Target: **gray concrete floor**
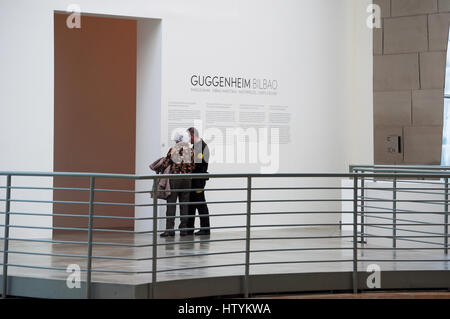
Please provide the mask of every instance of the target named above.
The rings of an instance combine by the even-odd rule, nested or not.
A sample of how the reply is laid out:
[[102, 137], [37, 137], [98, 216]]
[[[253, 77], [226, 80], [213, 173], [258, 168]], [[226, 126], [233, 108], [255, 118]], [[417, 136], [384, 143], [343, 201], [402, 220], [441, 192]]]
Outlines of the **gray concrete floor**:
[[[213, 232], [211, 236], [193, 236], [179, 237], [178, 232], [175, 238], [158, 238], [158, 244], [170, 244], [158, 246], [158, 257], [164, 258], [158, 261], [158, 281], [221, 276], [238, 275], [244, 274], [244, 265], [170, 271], [178, 268], [240, 264], [245, 262], [245, 241], [230, 241], [208, 242], [210, 240], [245, 238], [245, 232], [235, 231], [233, 232]], [[280, 251], [274, 252], [252, 252], [251, 263], [272, 262], [302, 262], [297, 263], [254, 265], [250, 267], [250, 274], [262, 274], [352, 271], [352, 238], [329, 238], [327, 239], [292, 239], [276, 240], [272, 239], [256, 240], [251, 241], [251, 250], [309, 248], [339, 248], [334, 250]], [[382, 270], [449, 270], [450, 258], [441, 250], [420, 250], [424, 245], [418, 244], [417, 249], [393, 251], [389, 250], [371, 250], [359, 251], [358, 256], [360, 260], [358, 266], [360, 270], [365, 270], [369, 264], [378, 264]], [[71, 264], [77, 264], [82, 268], [86, 268], [86, 258], [75, 257], [31, 255], [10, 253], [9, 258], [10, 264], [60, 268], [64, 270], [47, 270], [10, 266], [8, 271], [9, 275], [32, 277], [66, 279], [68, 275], [65, 269]], [[11, 241], [9, 250], [40, 253], [87, 255], [86, 245]], [[321, 228], [301, 228], [254, 230], [251, 234], [252, 238], [284, 237], [295, 236], [351, 236], [350, 232], [341, 231], [336, 227], [323, 227]], [[93, 259], [93, 270], [144, 272], [150, 272], [152, 268], [152, 260], [133, 261], [127, 260]], [[112, 256], [126, 258], [152, 258], [152, 247], [129, 247], [94, 245], [93, 256]], [[153, 243], [151, 234], [132, 234], [99, 232], [94, 234], [94, 241], [124, 244], [144, 245]], [[128, 274], [100, 272], [94, 272], [91, 279], [95, 282], [102, 282], [136, 284], [151, 282], [152, 273], [142, 274]], [[56, 236], [56, 240], [87, 240], [87, 234], [66, 233]], [[376, 240], [370, 240], [365, 248], [389, 248], [388, 244], [376, 244]], [[205, 256], [200, 254], [226, 252], [228, 251], [237, 252], [232, 254], [220, 254]], [[397, 260], [416, 260], [430, 260], [423, 262], [401, 262]], [[389, 260], [389, 262], [363, 261], [368, 259]], [[307, 261], [322, 261], [312, 263]]]

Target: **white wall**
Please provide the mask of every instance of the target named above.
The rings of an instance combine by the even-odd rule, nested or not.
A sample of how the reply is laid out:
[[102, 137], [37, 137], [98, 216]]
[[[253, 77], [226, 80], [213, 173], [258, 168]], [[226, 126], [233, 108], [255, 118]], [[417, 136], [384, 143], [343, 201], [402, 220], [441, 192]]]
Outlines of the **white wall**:
[[353, 0], [354, 7], [353, 33], [354, 31], [353, 44], [353, 53], [352, 64], [353, 74], [352, 95], [351, 112], [350, 117], [351, 125], [347, 126], [350, 128], [349, 137], [351, 141], [350, 153], [348, 159], [348, 164], [368, 162], [373, 163], [374, 154], [373, 141], [373, 54], [366, 54], [373, 51], [373, 33], [367, 26], [368, 15], [367, 10], [368, 5], [372, 3], [372, 0]]
[[[161, 123], [159, 120], [161, 117], [161, 57], [162, 47], [161, 36], [161, 20], [157, 19], [140, 19], [137, 23], [137, 94], [136, 117], [136, 175], [149, 175], [149, 160], [158, 158], [159, 154], [161, 134]], [[147, 218], [152, 216], [151, 207], [135, 207], [135, 218]], [[135, 191], [147, 191], [152, 189], [152, 184], [151, 180], [140, 180], [135, 183]], [[152, 224], [150, 220], [136, 220], [135, 225], [135, 231], [144, 231], [152, 228]], [[149, 193], [137, 193], [135, 199], [136, 204], [147, 204], [152, 201], [149, 198]]]
[[[160, 155], [167, 151], [167, 108], [170, 101], [182, 100], [200, 103], [219, 101], [226, 103], [275, 103], [289, 106], [292, 114], [291, 144], [280, 146], [280, 172], [345, 172], [350, 162], [369, 164], [373, 161], [372, 124], [372, 66], [371, 62], [372, 50], [371, 31], [362, 23], [367, 15], [364, 5], [358, 0], [288, 0], [284, 1], [266, 0], [225, 1], [211, 0], [184, 1], [142, 0], [119, 1], [79, 0], [80, 10], [87, 13], [161, 19], [161, 118], [154, 117], [143, 120], [139, 112], [146, 113], [138, 104], [136, 173], [148, 172], [148, 164], [156, 154], [144, 150], [145, 138], [140, 134], [148, 134], [160, 124]], [[70, 1], [44, 0], [40, 1], [19, 0], [0, 2], [0, 70], [0, 91], [1, 145], [0, 170], [53, 171], [53, 10], [65, 11]], [[204, 74], [208, 73], [277, 79], [280, 83], [277, 97], [209, 95], [189, 91], [189, 76], [194, 73]], [[249, 165], [226, 165], [210, 164], [212, 173], [228, 172], [259, 171], [259, 166]], [[230, 195], [208, 195], [208, 200], [240, 199], [246, 194]], [[229, 219], [218, 223], [223, 225], [240, 221]], [[154, 145], [157, 134], [149, 137], [149, 145]], [[323, 182], [327, 185], [340, 185], [338, 180]], [[231, 207], [221, 207], [213, 212], [230, 211]], [[211, 181], [209, 187], [222, 186], [220, 182]], [[339, 208], [337, 204], [328, 204], [321, 208]], [[338, 196], [339, 192], [330, 192], [327, 196]], [[298, 205], [291, 205], [287, 210], [298, 209]], [[337, 217], [329, 216], [328, 220], [337, 221]], [[151, 128], [142, 125], [147, 121]], [[301, 206], [302, 211], [310, 206]]]

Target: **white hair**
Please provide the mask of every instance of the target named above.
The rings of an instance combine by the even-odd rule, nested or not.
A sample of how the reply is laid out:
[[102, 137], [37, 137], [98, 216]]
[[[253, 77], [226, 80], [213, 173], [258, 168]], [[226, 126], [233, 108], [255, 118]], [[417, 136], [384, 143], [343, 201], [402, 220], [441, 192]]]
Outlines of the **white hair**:
[[173, 138], [172, 138], [174, 142], [179, 143], [177, 142], [182, 142], [189, 143], [190, 139], [190, 137], [187, 131], [183, 130], [176, 130], [173, 134]]

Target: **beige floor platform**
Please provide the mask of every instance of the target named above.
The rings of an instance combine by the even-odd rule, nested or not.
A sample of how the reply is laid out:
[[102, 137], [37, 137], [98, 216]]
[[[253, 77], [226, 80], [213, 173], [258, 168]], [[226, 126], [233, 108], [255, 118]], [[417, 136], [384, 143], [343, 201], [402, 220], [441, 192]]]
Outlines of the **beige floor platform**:
[[[263, 238], [307, 236], [311, 237], [332, 236], [351, 236], [351, 233], [341, 231], [336, 227], [328, 228], [301, 228], [256, 230], [252, 232], [251, 251], [309, 248], [314, 248], [319, 250], [255, 252], [251, 252], [251, 261], [250, 274], [255, 277], [262, 276], [274, 278], [291, 274], [317, 274], [321, 276], [331, 273], [345, 275], [346, 286], [352, 270], [353, 247], [352, 238], [305, 239], [265, 239]], [[209, 236], [193, 236], [166, 238], [158, 238], [158, 269], [157, 280], [160, 285], [186, 282], [186, 280], [202, 280], [210, 278], [236, 278], [241, 279], [245, 271], [245, 244], [245, 240], [209, 242], [210, 240], [241, 239], [245, 238], [245, 232], [214, 232]], [[152, 278], [152, 259], [152, 234], [132, 234], [99, 232], [94, 234], [94, 241], [98, 243], [114, 243], [120, 246], [94, 245], [93, 257], [117, 257], [141, 260], [121, 260], [94, 258], [92, 280], [97, 286], [104, 283], [110, 284], [136, 286], [150, 285]], [[86, 259], [81, 257], [30, 255], [15, 252], [49, 253], [63, 255], [87, 255], [87, 245], [43, 242], [28, 242], [11, 240], [10, 247], [8, 274], [17, 282], [25, 283], [26, 278], [57, 280], [64, 283], [69, 275], [66, 271], [68, 265], [77, 264], [82, 268], [86, 268]], [[398, 271], [429, 271], [449, 274], [450, 257], [444, 253], [444, 249], [430, 250], [412, 249], [392, 251], [388, 245], [377, 245], [369, 239], [364, 251], [360, 249], [358, 253], [360, 277], [364, 278], [368, 264], [378, 264], [383, 272], [390, 273]], [[56, 236], [53, 240], [70, 241], [85, 241], [88, 236], [84, 233], [67, 233]], [[38, 268], [17, 267], [13, 265], [59, 268], [49, 270]], [[442, 278], [444, 287], [449, 287], [448, 278]], [[180, 270], [180, 268], [191, 268], [211, 266], [206, 268]], [[124, 247], [119, 244], [131, 244], [138, 247]], [[325, 282], [318, 285], [326, 290], [334, 290], [326, 288]], [[302, 291], [311, 285], [305, 285], [304, 289], [300, 286], [298, 291]], [[405, 260], [422, 260], [419, 262], [405, 262]], [[422, 247], [433, 247], [433, 246], [417, 244]], [[272, 264], [258, 264], [256, 263], [275, 262]], [[213, 255], [201, 255], [206, 253], [216, 253]], [[234, 254], [221, 254], [228, 251]], [[135, 274], [132, 272], [149, 272]], [[85, 280], [84, 272], [81, 280]], [[322, 261], [311, 263], [307, 261]], [[31, 291], [29, 295], [36, 296]], [[261, 286], [258, 291], [264, 290]], [[232, 265], [224, 267], [219, 265]], [[131, 273], [119, 273], [125, 271]], [[289, 287], [289, 291], [295, 288]]]

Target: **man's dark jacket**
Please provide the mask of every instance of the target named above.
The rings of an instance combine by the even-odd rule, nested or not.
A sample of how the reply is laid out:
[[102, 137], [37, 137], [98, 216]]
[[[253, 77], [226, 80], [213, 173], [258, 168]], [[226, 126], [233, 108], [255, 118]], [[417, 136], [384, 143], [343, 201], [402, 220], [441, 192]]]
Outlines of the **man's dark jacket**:
[[[193, 147], [194, 153], [194, 158], [195, 166], [192, 172], [193, 174], [200, 173], [208, 173], [208, 165], [210, 153], [209, 152], [209, 148], [206, 143], [202, 140], [198, 141], [200, 142], [195, 143]], [[192, 181], [192, 189], [203, 189], [205, 186], [207, 178], [197, 179], [194, 178]]]

